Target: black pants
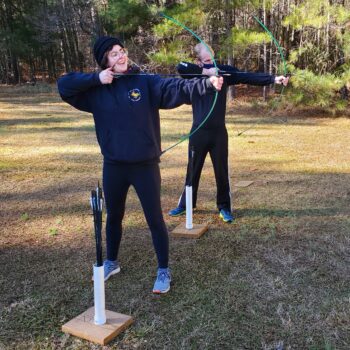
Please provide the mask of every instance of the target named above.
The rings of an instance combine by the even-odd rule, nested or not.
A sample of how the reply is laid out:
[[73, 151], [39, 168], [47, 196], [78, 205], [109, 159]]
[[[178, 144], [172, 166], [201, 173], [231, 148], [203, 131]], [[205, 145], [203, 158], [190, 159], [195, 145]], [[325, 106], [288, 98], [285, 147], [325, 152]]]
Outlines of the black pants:
[[103, 170], [103, 186], [105, 197], [107, 216], [106, 230], [107, 252], [107, 260], [117, 260], [122, 233], [122, 220], [124, 216], [127, 193], [131, 184], [134, 187], [139, 198], [149, 227], [151, 231], [152, 238], [158, 261], [158, 267], [163, 268], [168, 267], [168, 260], [169, 248], [168, 233], [164, 221], [161, 208], [160, 193], [160, 187], [161, 181], [159, 163], [145, 164], [116, 164], [104, 163]]
[[[231, 210], [231, 206], [230, 189], [228, 171], [228, 136], [226, 128], [210, 129], [200, 129], [190, 138], [189, 145], [189, 154], [192, 147], [194, 151], [193, 168], [192, 188], [193, 196], [193, 208], [196, 207], [198, 187], [203, 166], [208, 152], [209, 152], [212, 162], [214, 170], [217, 188], [217, 206], [219, 210], [224, 209]], [[185, 189], [184, 189], [180, 198], [178, 205], [182, 207], [186, 207], [186, 200]], [[190, 184], [189, 164], [187, 165], [186, 184]]]

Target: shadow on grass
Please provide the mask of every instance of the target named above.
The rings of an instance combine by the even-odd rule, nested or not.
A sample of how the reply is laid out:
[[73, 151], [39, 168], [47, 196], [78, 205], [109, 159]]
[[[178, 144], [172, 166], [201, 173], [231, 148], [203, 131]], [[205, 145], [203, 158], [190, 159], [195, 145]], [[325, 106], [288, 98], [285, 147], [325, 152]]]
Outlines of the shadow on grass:
[[300, 126], [313, 126], [317, 125], [321, 126], [322, 124], [318, 121], [311, 122], [310, 120], [305, 120], [305, 118], [295, 119], [297, 118], [290, 119], [287, 117], [282, 118], [277, 116], [275, 117], [268, 116], [264, 116], [260, 114], [256, 114], [255, 118], [248, 118], [243, 119], [234, 115], [230, 117], [226, 116], [226, 125], [229, 126], [246, 125], [247, 127], [265, 125], [282, 125], [289, 126], [287, 125]]
[[[70, 134], [80, 132], [94, 132], [96, 128], [92, 125], [93, 126], [89, 126], [83, 125], [85, 126], [65, 126], [47, 127], [35, 128], [15, 129], [15, 132], [17, 136], [18, 134], [25, 135], [30, 135], [28, 134], [37, 135], [50, 133], [57, 132], [65, 132]], [[3, 132], [10, 132], [7, 130], [3, 130]]]
[[2, 94], [0, 92], [0, 102], [12, 104], [17, 105], [29, 106], [38, 105], [38, 103], [60, 103], [64, 102], [59, 98], [58, 91], [57, 94], [53, 93], [35, 93], [32, 95], [26, 94], [22, 94], [24, 95], [18, 94], [17, 96]]
[[[71, 114], [67, 113], [59, 113], [62, 114], [66, 114], [69, 116], [61, 117], [50, 117], [45, 113], [42, 114], [46, 116], [44, 117], [19, 118], [14, 118], [3, 120], [1, 121], [2, 126], [27, 125], [29, 124], [40, 125], [47, 123], [61, 123], [74, 122], [81, 121], [85, 119], [91, 119], [91, 117], [81, 116], [72, 116]], [[34, 113], [32, 112], [28, 113], [28, 114], [32, 115]]]
[[332, 217], [335, 215], [346, 213], [347, 209], [343, 207], [330, 207], [328, 208], [307, 208], [295, 210], [271, 209], [261, 209], [257, 208], [247, 209], [239, 209], [235, 210], [235, 215], [236, 213], [237, 218], [244, 217], [263, 217], [261, 218], [268, 217], [272, 218], [274, 217], [281, 218], [285, 217], [294, 218], [298, 218], [306, 216], [318, 217]]

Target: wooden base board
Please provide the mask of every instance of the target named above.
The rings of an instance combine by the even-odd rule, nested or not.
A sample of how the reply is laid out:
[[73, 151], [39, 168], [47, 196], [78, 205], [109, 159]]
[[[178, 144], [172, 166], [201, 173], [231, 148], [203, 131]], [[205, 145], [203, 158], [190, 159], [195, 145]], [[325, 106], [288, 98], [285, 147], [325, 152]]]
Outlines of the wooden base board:
[[81, 338], [103, 345], [105, 345], [128, 327], [134, 322], [132, 317], [130, 316], [106, 310], [106, 323], [103, 325], [96, 325], [94, 322], [94, 307], [91, 307], [83, 313], [68, 322], [62, 326], [62, 331]]
[[202, 236], [208, 229], [208, 224], [193, 224], [193, 228], [191, 229], [186, 229], [186, 225], [187, 224], [183, 223], [179, 225], [171, 232], [172, 236], [176, 237], [191, 238], [198, 238]]
[[240, 181], [237, 183], [233, 185], [236, 187], [247, 187], [254, 183], [253, 181]]

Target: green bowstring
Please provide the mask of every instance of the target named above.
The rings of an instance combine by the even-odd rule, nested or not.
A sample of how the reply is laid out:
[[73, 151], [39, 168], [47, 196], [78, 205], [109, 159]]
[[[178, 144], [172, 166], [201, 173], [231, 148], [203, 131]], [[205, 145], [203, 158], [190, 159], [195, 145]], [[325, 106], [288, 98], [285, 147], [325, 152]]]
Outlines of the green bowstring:
[[[204, 125], [211, 115], [212, 114], [218, 99], [218, 91], [216, 91], [215, 94], [213, 103], [207, 115], [197, 128], [188, 134], [183, 136], [180, 140], [171, 146], [163, 150], [161, 154], [163, 154], [168, 151], [185, 141], [189, 139], [192, 136]], [[199, 36], [186, 26], [177, 20], [163, 13], [159, 13], [160, 16], [167, 19], [180, 26], [187, 31], [203, 44], [210, 54], [212, 61], [213, 59], [214, 66], [216, 70], [216, 74], [218, 75], [218, 69], [215, 58], [214, 57], [211, 50], [208, 46]]]
[[281, 57], [283, 63], [284, 71], [284, 75], [287, 75], [288, 69], [287, 70], [287, 65], [283, 52], [282, 48], [277, 40], [273, 35], [269, 29], [255, 16], [252, 16], [262, 27], [268, 34], [272, 40], [275, 44]]

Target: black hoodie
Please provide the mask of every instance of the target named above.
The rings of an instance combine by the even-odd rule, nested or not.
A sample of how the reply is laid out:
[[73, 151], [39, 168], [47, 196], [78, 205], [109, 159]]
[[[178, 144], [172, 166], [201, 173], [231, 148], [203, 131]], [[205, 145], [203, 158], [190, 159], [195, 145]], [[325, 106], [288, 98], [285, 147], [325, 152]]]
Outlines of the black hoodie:
[[135, 163], [153, 160], [159, 161], [161, 153], [161, 143], [159, 109], [169, 109], [177, 107], [183, 104], [188, 104], [207, 93], [215, 94], [215, 90], [209, 79], [195, 79], [187, 80], [174, 78], [164, 79], [156, 75], [149, 75], [139, 74], [121, 76], [110, 84], [101, 84], [98, 73], [70, 73], [58, 79], [58, 90], [63, 100], [80, 110], [93, 114], [97, 139], [106, 162], [122, 162]]

